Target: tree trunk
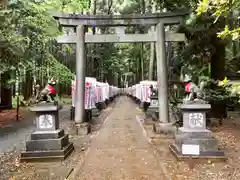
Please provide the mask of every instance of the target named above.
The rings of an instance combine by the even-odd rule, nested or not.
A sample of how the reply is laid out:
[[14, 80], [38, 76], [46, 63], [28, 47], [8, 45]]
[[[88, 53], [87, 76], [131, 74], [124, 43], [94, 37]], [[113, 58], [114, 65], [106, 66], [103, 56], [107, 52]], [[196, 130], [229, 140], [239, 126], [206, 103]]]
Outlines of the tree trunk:
[[[97, 74], [95, 70], [98, 66], [97, 59], [95, 56], [96, 52], [96, 49], [97, 45], [95, 44], [93, 44], [92, 55], [90, 59], [90, 65], [89, 74], [91, 74], [91, 76], [96, 77], [97, 77]], [[90, 12], [92, 15], [96, 15], [97, 6], [96, 5], [96, 0], [91, 0], [90, 8]], [[92, 27], [92, 34], [95, 35], [96, 33], [96, 27]]]
[[145, 44], [141, 43], [141, 80], [144, 80], [144, 45]]
[[139, 52], [136, 57], [135, 56], [137, 65], [136, 68], [137, 66], [136, 71], [136, 80], [138, 84], [141, 80], [141, 55]]
[[[224, 44], [221, 39], [220, 41], [216, 36], [215, 41], [212, 41], [215, 45], [216, 50], [211, 59], [211, 78], [215, 80], [223, 80], [225, 76], [225, 44]], [[211, 111], [211, 116], [213, 117], [222, 119], [226, 117], [227, 115], [226, 107], [225, 103], [218, 104], [216, 103], [212, 103], [211, 106], [212, 106]], [[215, 85], [212, 85], [212, 89], [216, 89], [219, 88]]]
[[10, 85], [7, 84], [8, 80], [10, 80], [11, 76], [10, 78], [10, 72], [6, 72], [2, 74], [1, 75], [1, 101], [0, 105], [1, 109], [5, 109], [12, 108], [12, 93]]
[[122, 87], [121, 84], [122, 84], [121, 81], [121, 74], [118, 74], [118, 87]]
[[173, 52], [172, 43], [171, 42], [167, 42], [167, 57], [168, 71], [168, 79], [172, 79], [173, 75], [172, 77], [173, 73], [171, 67], [171, 61], [173, 57]]
[[7, 8], [8, 0], [1, 0], [0, 3], [0, 8], [1, 10]]
[[24, 99], [25, 101], [29, 99], [31, 97], [32, 93], [32, 89], [33, 79], [30, 72], [27, 72], [26, 75], [26, 80], [23, 86], [23, 93]]
[[[155, 44], [153, 41], [150, 46], [150, 55], [149, 70], [149, 74], [148, 78], [149, 80], [153, 80], [153, 71], [154, 67], [155, 51]], [[152, 3], [152, 13], [156, 13], [156, 4], [154, 0]], [[151, 31], [153, 32], [155, 31], [155, 27], [153, 27], [155, 26], [151, 27]]]

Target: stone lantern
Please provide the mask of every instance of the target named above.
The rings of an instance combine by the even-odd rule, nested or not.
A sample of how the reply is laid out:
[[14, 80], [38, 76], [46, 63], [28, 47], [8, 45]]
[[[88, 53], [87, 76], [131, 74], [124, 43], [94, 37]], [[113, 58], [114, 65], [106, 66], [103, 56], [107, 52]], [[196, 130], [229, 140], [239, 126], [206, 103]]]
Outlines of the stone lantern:
[[183, 127], [179, 128], [175, 138], [175, 142], [170, 145], [170, 149], [177, 158], [181, 160], [182, 159], [192, 158], [221, 159], [226, 159], [224, 152], [219, 149], [218, 145], [218, 141], [212, 136], [212, 132], [206, 128], [206, 114], [211, 108], [210, 104], [191, 103], [187, 104], [181, 104], [180, 108], [183, 114]]
[[67, 134], [65, 134], [64, 130], [59, 128], [59, 111], [62, 107], [56, 103], [42, 103], [44, 104], [39, 104], [34, 107], [31, 107], [30, 110], [36, 114], [36, 131], [31, 134], [30, 139], [26, 143], [26, 150], [21, 153], [21, 160], [24, 161], [36, 160], [45, 159], [64, 159], [74, 150], [73, 143], [69, 142], [69, 138]]

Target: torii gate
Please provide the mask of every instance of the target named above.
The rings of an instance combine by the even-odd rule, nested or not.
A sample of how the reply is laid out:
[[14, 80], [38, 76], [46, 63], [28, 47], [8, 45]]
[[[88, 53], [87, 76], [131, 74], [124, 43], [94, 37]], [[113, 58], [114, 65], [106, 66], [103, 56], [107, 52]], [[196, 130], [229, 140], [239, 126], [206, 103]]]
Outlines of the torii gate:
[[[165, 32], [164, 25], [171, 25], [180, 24], [188, 13], [186, 12], [164, 12], [162, 13], [146, 15], [141, 14], [123, 15], [97, 15], [93, 16], [74, 14], [69, 14], [59, 13], [52, 16], [59, 21], [60, 25], [67, 27], [76, 27], [76, 32], [77, 33], [58, 37], [58, 42], [61, 43], [76, 44], [76, 79], [75, 114], [75, 123], [79, 124], [83, 122], [84, 115], [85, 71], [86, 67], [85, 50], [85, 43], [122, 43], [145, 42], [156, 42], [157, 68], [159, 110], [159, 114], [161, 118], [161, 122], [165, 123], [169, 123], [168, 95], [168, 87], [166, 54], [165, 41], [185, 41], [185, 35], [180, 33]], [[151, 32], [147, 34], [101, 34], [93, 35], [85, 34], [85, 27], [92, 26], [98, 27], [101, 26], [127, 26], [131, 25], [143, 25], [156, 26], [156, 32]]]

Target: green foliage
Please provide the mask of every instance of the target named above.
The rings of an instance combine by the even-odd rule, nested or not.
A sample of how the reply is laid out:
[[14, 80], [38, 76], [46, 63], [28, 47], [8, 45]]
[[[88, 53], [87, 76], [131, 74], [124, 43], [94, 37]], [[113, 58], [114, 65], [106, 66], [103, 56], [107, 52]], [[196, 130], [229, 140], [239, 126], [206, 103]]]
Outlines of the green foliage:
[[119, 12], [122, 14], [130, 14], [136, 12], [138, 9], [140, 4], [139, 1], [133, 0], [125, 0], [117, 7], [119, 8]]
[[49, 0], [38, 4], [38, 7], [44, 10], [48, 10], [50, 12], [56, 11], [67, 12], [77, 12], [85, 10], [83, 9], [87, 10], [88, 8], [88, 3], [90, 3], [86, 0]]
[[[21, 82], [25, 82], [25, 73], [27, 72], [38, 80], [44, 81], [41, 83], [46, 83], [50, 76], [59, 77], [59, 82], [69, 86], [73, 75], [70, 69], [64, 64], [62, 62], [65, 58], [66, 54], [72, 54], [72, 49], [69, 45], [64, 48], [59, 48], [62, 46], [52, 42], [60, 34], [57, 22], [53, 18], [51, 14], [54, 8], [58, 9], [60, 12], [60, 9], [69, 10], [73, 11], [73, 9], [77, 10], [84, 7], [84, 1], [77, 5], [78, 1], [48, 1], [44, 1], [44, 3], [37, 3], [32, 0], [23, 1], [17, 0], [15, 1], [11, 1], [7, 7], [7, 10], [0, 11], [0, 18], [1, 22], [0, 31], [0, 73], [8, 71], [20, 71], [21, 76], [19, 80]], [[10, 84], [15, 84], [16, 76], [14, 75], [10, 81], [7, 82]]]
[[219, 89], [210, 89], [204, 90], [204, 94], [205, 98], [206, 101], [214, 104], [225, 104], [229, 103], [229, 102], [231, 98], [230, 94], [226, 89], [222, 88], [217, 88]]
[[71, 70], [67, 68], [67, 67], [60, 63], [52, 56], [51, 58], [52, 58], [49, 65], [51, 66], [50, 78], [51, 77], [57, 77], [59, 83], [60, 82], [61, 84], [65, 84], [69, 86], [71, 85], [71, 80], [74, 79], [74, 75], [71, 71]]
[[[75, 69], [75, 47], [72, 45], [59, 45], [53, 40], [60, 34], [57, 22], [52, 18], [51, 13], [57, 11], [83, 13], [84, 12], [89, 12], [90, 5], [94, 4], [94, 0], [54, 0], [42, 1], [38, 3], [32, 0], [24, 0], [26, 1], [14, 0], [8, 5], [7, 10], [0, 11], [0, 19], [1, 23], [0, 30], [0, 72], [13, 71], [13, 72], [20, 71], [20, 75], [26, 73], [45, 83], [51, 76], [57, 77], [60, 83], [69, 86], [73, 77]], [[157, 12], [162, 11], [164, 8], [170, 11], [181, 8], [186, 9], [190, 9], [198, 13], [193, 13], [189, 18], [186, 26], [180, 28], [179, 32], [185, 32], [188, 39], [186, 43], [179, 44], [176, 46], [182, 46], [181, 50], [174, 49], [174, 53], [179, 56], [180, 64], [189, 64], [194, 67], [194, 75], [198, 81], [205, 80], [209, 81], [211, 57], [215, 53], [216, 49], [213, 39], [217, 36], [226, 39], [220, 43], [228, 43], [230, 35], [234, 39], [238, 39], [239, 27], [230, 26], [228, 20], [239, 5], [239, 1], [232, 1], [232, 4], [225, 0], [222, 1], [204, 0], [199, 5], [197, 0], [182, 1], [178, 0], [153, 1], [147, 0], [143, 1], [135, 0], [110, 0], [106, 3], [105, 1], [97, 1], [96, 13], [121, 14], [140, 13], [151, 12], [151, 7], [152, 3], [157, 3]], [[88, 45], [88, 61], [91, 71], [90, 75], [101, 76], [94, 72], [101, 71], [105, 77], [118, 76], [127, 76], [129, 81], [138, 81], [143, 65], [143, 70], [144, 78], [147, 78], [150, 53], [150, 44], [112, 44], [107, 44]], [[226, 67], [232, 71], [238, 71], [237, 55], [233, 53], [231, 45], [227, 46]], [[146, 29], [139, 27], [128, 27], [125, 31], [134, 33], [138, 32], [145, 33]], [[214, 95], [211, 91], [213, 97], [222, 96], [224, 93], [220, 90], [219, 94]], [[25, 77], [21, 75], [20, 80], [25, 81]], [[110, 28], [104, 28], [103, 32], [107, 32]], [[12, 83], [14, 83], [16, 79], [14, 75]], [[92, 8], [90, 12], [94, 12], [94, 6]], [[95, 62], [94, 69], [91, 68]], [[143, 59], [143, 64], [140, 63]], [[97, 63], [92, 60], [98, 61]]]
[[[208, 102], [215, 104], [225, 104], [230, 103], [231, 98], [231, 94], [226, 88], [222, 86], [218, 86], [215, 81], [209, 78], [204, 78], [206, 79], [201, 79], [203, 80], [207, 83], [206, 87], [204, 89], [204, 99]], [[212, 88], [213, 87], [215, 88]]]
[[[203, 0], [199, 5], [197, 9], [196, 10], [197, 14], [200, 15], [204, 13], [209, 12], [215, 17], [215, 22], [217, 22], [221, 16], [223, 16], [229, 18], [234, 17], [236, 21], [238, 18], [239, 20], [239, 15], [238, 10], [240, 7], [240, 1], [234, 0], [220, 0], [222, 1], [214, 0]], [[235, 40], [239, 38], [240, 28], [238, 27], [232, 28], [230, 31], [229, 26], [229, 24], [226, 24], [225, 29], [222, 31], [218, 33], [218, 37], [225, 38], [230, 36], [233, 40]]]

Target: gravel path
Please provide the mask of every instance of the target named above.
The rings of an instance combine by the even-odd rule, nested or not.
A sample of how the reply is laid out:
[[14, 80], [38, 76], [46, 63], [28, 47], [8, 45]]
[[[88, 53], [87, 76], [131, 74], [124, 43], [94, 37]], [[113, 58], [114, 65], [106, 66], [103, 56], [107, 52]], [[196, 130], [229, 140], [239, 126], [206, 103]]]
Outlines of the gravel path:
[[[34, 117], [33, 118], [31, 113], [28, 118], [30, 119], [22, 120], [19, 122], [15, 122], [13, 123], [9, 126], [4, 128], [0, 128], [0, 154], [5, 153], [7, 153], [13, 151], [19, 151], [25, 148], [25, 141], [29, 138], [30, 134], [31, 133], [35, 130]], [[70, 118], [69, 117], [70, 113], [69, 111], [70, 107], [69, 105], [65, 105], [60, 111], [60, 123], [63, 125], [66, 120], [67, 122]]]
[[85, 158], [85, 161], [80, 169], [78, 166], [80, 172], [75, 179], [82, 180], [153, 180], [169, 180], [165, 177], [161, 168], [160, 161], [154, 156], [151, 148], [146, 138], [143, 134], [142, 130], [139, 124], [136, 120], [136, 115], [137, 113], [136, 106], [128, 97], [120, 97], [115, 107], [110, 115], [109, 115], [92, 144]]

